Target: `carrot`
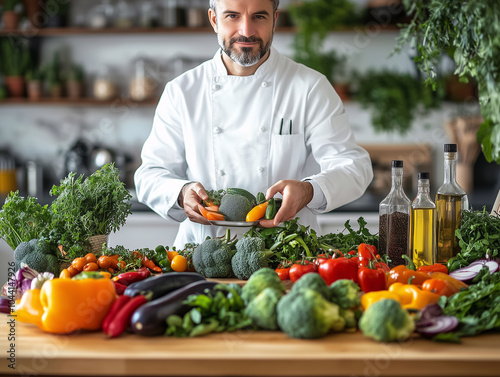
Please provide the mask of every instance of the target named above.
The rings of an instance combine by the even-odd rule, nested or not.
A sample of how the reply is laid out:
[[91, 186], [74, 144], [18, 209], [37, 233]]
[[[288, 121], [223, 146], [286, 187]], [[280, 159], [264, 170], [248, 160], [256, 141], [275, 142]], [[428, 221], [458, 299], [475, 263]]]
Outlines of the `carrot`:
[[264, 217], [269, 203], [269, 201], [266, 201], [252, 208], [248, 213], [246, 217], [246, 221], [249, 222], [253, 222], [259, 220]]
[[218, 212], [219, 210], [219, 206], [215, 205], [212, 205], [204, 207], [209, 211]]
[[204, 217], [208, 219], [208, 212], [209, 212], [203, 205], [199, 204], [198, 203], [198, 208], [200, 212], [200, 214]]
[[208, 211], [207, 218], [208, 220], [219, 221], [224, 221], [225, 219], [224, 215], [218, 212], [216, 212]]

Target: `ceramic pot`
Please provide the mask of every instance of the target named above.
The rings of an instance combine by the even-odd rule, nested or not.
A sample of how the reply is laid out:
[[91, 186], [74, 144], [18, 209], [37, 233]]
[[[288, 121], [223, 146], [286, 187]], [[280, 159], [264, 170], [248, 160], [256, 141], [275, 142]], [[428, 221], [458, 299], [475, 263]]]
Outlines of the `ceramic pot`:
[[40, 27], [40, 10], [41, 12], [40, 0], [23, 0], [23, 4], [26, 14], [26, 16], [29, 21], [33, 27]]
[[32, 81], [28, 81], [27, 84], [27, 94], [29, 99], [32, 100], [38, 100], [41, 98], [42, 94], [42, 84], [40, 80], [34, 80]]
[[72, 99], [77, 99], [82, 97], [83, 93], [83, 86], [82, 82], [74, 81], [68, 81], [66, 85], [67, 96]]
[[2, 14], [2, 18], [5, 30], [6, 29], [17, 29], [19, 24], [19, 15], [14, 11], [4, 11]]
[[8, 95], [9, 97], [18, 98], [23, 97], [24, 95], [25, 84], [25, 80], [23, 76], [8, 76], [4, 77], [4, 82], [7, 89]]

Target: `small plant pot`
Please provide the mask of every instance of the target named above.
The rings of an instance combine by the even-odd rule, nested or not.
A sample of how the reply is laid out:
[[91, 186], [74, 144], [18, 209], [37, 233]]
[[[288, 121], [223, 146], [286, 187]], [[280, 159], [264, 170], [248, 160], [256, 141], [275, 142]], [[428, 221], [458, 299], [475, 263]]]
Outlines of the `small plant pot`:
[[63, 85], [58, 83], [59, 84], [51, 84], [50, 87], [50, 96], [53, 98], [61, 98], [63, 95]]
[[8, 30], [11, 29], [17, 29], [19, 24], [19, 14], [14, 11], [4, 11], [2, 14], [2, 19], [4, 26], [4, 28]]
[[20, 98], [24, 96], [25, 86], [25, 80], [23, 76], [8, 76], [4, 77], [4, 82], [7, 89], [8, 95], [10, 97], [16, 98]]
[[91, 237], [88, 240], [91, 247], [91, 252], [95, 254], [99, 254], [101, 252], [103, 244], [108, 242], [109, 235], [96, 235]]
[[28, 81], [27, 84], [27, 94], [29, 99], [35, 101], [40, 99], [42, 95], [42, 85], [41, 81], [37, 80], [32, 80], [34, 81]]
[[83, 84], [82, 82], [74, 81], [68, 81], [66, 86], [67, 96], [71, 99], [77, 99], [82, 97], [83, 95]]
[[458, 76], [454, 75], [446, 79], [446, 98], [454, 102], [458, 102], [477, 101], [476, 89], [476, 85], [472, 82], [464, 83], [460, 82]]
[[41, 1], [39, 0], [23, 0], [23, 4], [26, 14], [26, 16], [30, 23], [33, 27], [40, 27], [40, 19], [41, 5], [40, 7]]

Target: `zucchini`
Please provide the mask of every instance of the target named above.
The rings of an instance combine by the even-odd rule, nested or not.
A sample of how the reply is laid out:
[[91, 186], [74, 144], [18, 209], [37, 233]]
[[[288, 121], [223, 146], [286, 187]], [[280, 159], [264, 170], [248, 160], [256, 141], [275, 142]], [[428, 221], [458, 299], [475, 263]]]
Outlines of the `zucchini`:
[[274, 198], [270, 198], [268, 202], [268, 205], [266, 209], [265, 215], [265, 219], [268, 220], [274, 219], [275, 216], [277, 211], [276, 208], [276, 201]]
[[125, 289], [124, 294], [133, 297], [141, 294], [146, 296], [151, 295], [150, 299], [153, 300], [194, 282], [207, 280], [203, 276], [197, 273], [189, 272], [171, 272], [148, 278], [131, 284]]
[[203, 294], [206, 289], [212, 290], [218, 283], [211, 281], [197, 281], [157, 299], [149, 302], [138, 308], [133, 314], [131, 318], [131, 325], [134, 332], [141, 335], [152, 336], [163, 335], [167, 328], [166, 319], [171, 315], [175, 314], [183, 317], [192, 307], [183, 303], [189, 296], [195, 294]]
[[253, 194], [246, 190], [241, 188], [227, 188], [226, 190], [226, 194], [230, 194], [239, 195], [246, 197], [250, 202], [253, 205], [251, 206], [255, 206], [257, 204], [257, 200], [255, 196]]

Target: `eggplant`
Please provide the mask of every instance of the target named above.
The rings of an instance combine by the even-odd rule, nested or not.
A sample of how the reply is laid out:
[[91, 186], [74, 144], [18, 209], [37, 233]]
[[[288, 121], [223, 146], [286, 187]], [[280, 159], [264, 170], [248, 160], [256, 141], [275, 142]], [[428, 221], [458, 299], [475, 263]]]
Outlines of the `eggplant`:
[[133, 297], [141, 294], [147, 296], [151, 301], [194, 282], [207, 280], [203, 276], [197, 273], [189, 272], [172, 272], [150, 277], [145, 279], [131, 284], [125, 289], [124, 294]]
[[166, 319], [171, 315], [175, 314], [183, 317], [192, 307], [183, 303], [189, 295], [204, 293], [206, 289], [212, 290], [218, 283], [204, 280], [206, 281], [197, 281], [157, 299], [149, 302], [138, 308], [133, 314], [131, 318], [131, 324], [133, 332], [145, 336], [154, 336], [163, 335], [167, 328]]

